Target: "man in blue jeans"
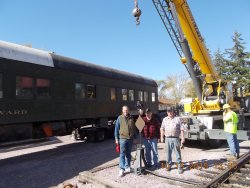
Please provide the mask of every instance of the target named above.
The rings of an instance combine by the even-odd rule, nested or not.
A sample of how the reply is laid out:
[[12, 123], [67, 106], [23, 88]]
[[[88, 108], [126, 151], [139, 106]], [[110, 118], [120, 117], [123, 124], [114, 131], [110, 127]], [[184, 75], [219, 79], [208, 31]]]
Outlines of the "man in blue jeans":
[[[146, 164], [147, 162], [146, 167], [156, 169], [158, 166], [158, 154], [157, 145], [158, 141], [160, 138], [160, 124], [154, 116], [153, 118], [152, 112], [150, 109], [146, 109], [146, 115], [143, 119], [145, 123], [145, 125], [142, 131], [143, 141], [145, 148]], [[152, 167], [152, 163], [151, 152], [153, 156], [153, 165]]]
[[133, 118], [129, 113], [129, 109], [127, 106], [123, 106], [122, 109], [122, 115], [119, 116], [116, 121], [115, 128], [115, 143], [120, 145], [120, 156], [119, 165], [120, 169], [119, 172], [119, 176], [121, 177], [126, 173], [130, 173], [131, 169], [130, 170], [131, 156], [131, 152], [132, 148], [133, 140], [136, 136], [136, 128], [135, 123]]
[[[170, 107], [168, 107], [167, 110], [167, 117], [164, 118], [162, 122], [161, 129], [161, 142], [163, 142], [165, 135], [166, 152], [167, 156], [166, 165], [167, 168], [165, 168], [169, 171], [171, 170], [172, 160], [172, 151], [174, 151], [176, 155], [176, 158], [178, 166], [178, 172], [179, 174], [183, 173], [182, 165], [181, 160], [181, 153], [180, 149], [181, 149], [185, 141], [184, 134], [184, 129], [183, 125], [178, 117], [175, 117], [174, 110], [174, 108]], [[179, 138], [181, 135], [181, 143]]]
[[226, 132], [227, 140], [230, 150], [230, 154], [234, 156], [237, 160], [239, 157], [239, 143], [237, 139], [237, 131], [238, 117], [236, 113], [230, 109], [230, 105], [228, 104], [224, 104], [223, 107], [224, 112], [223, 113], [224, 131]]

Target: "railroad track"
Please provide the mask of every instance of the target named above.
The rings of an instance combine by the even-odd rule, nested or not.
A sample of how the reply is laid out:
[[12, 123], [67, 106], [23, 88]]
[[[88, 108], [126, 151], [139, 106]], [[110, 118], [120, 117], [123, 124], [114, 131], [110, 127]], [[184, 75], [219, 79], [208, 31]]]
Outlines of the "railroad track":
[[205, 188], [222, 187], [250, 187], [250, 151], [241, 156], [231, 167], [225, 170], [219, 174], [217, 176], [204, 186]]
[[148, 170], [145, 171], [156, 176], [174, 181], [191, 185], [198, 187], [209, 188], [221, 187], [230, 188], [235, 187], [237, 188], [250, 187], [250, 151], [243, 155], [237, 160], [231, 160], [233, 159], [216, 161], [215, 167], [218, 171], [210, 171], [212, 170], [201, 168], [204, 166], [198, 165], [192, 167], [200, 171], [196, 173], [195, 174], [195, 175], [203, 178], [210, 179], [208, 182], [203, 182], [192, 179], [186, 180], [184, 179], [171, 177], [167, 176], [163, 176]]
[[[193, 165], [193, 169], [197, 170], [194, 175], [201, 178], [206, 180], [197, 180], [197, 178], [189, 178], [187, 179], [179, 177], [175, 177], [167, 175], [163, 175], [155, 171], [152, 171], [147, 169], [143, 169], [145, 175], [148, 174], [152, 176], [146, 176], [147, 179], [158, 179], [162, 182], [172, 185], [175, 185], [187, 188], [196, 187], [208, 188], [223, 187], [227, 187], [225, 188], [232, 187], [241, 188], [250, 187], [250, 151], [241, 156], [237, 161], [230, 159], [226, 160], [224, 159], [216, 161], [216, 164], [211, 164], [213, 165], [206, 168], [198, 163], [198, 165]], [[95, 173], [113, 167], [118, 166], [118, 163], [114, 163], [109, 165], [108, 165], [90, 170], [91, 171], [86, 171], [79, 174], [79, 181], [84, 183], [89, 182], [95, 184], [100, 184], [106, 187], [128, 187], [104, 177], [97, 176]], [[188, 172], [187, 166], [191, 167], [189, 163], [184, 166]], [[216, 170], [211, 170], [212, 168], [216, 168]], [[185, 176], [185, 172], [183, 175]]]

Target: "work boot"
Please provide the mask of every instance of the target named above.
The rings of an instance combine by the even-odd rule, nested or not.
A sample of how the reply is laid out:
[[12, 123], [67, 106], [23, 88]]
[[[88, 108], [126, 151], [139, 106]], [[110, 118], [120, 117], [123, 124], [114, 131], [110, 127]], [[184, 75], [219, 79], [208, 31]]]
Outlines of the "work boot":
[[171, 169], [171, 164], [166, 163], [166, 171], [170, 171]]
[[156, 170], [160, 168], [159, 164], [154, 164], [153, 167], [154, 165], [154, 170]]
[[240, 154], [234, 154], [234, 157], [236, 160], [240, 158], [239, 155]]
[[148, 168], [150, 171], [153, 171], [157, 168], [153, 165], [152, 165]]

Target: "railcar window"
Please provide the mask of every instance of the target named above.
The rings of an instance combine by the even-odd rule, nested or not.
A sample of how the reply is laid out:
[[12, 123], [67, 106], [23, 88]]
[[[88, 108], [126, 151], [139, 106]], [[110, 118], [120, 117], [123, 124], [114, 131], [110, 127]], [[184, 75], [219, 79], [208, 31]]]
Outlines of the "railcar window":
[[0, 75], [0, 98], [3, 98], [3, 85], [2, 87], [3, 84], [2, 78], [3, 80], [2, 76], [3, 77], [1, 73]]
[[87, 98], [90, 99], [95, 99], [96, 97], [96, 86], [94, 85], [87, 85]]
[[142, 91], [138, 91], [138, 97], [139, 101], [143, 101], [143, 92]]
[[75, 95], [76, 99], [85, 99], [85, 84], [81, 83], [75, 83]]
[[111, 101], [116, 101], [116, 89], [115, 88], [111, 88], [110, 92], [111, 90]]
[[36, 94], [37, 98], [49, 98], [50, 96], [50, 80], [46, 79], [38, 78], [36, 80]]
[[134, 90], [129, 90], [129, 101], [134, 101]]
[[121, 90], [122, 92], [122, 100], [127, 101], [128, 98], [127, 93], [127, 89], [123, 89]]
[[32, 77], [21, 76], [17, 76], [16, 79], [16, 98], [23, 99], [32, 99], [34, 94], [33, 95], [34, 90], [33, 79]]
[[147, 102], [148, 102], [148, 92], [144, 91], [144, 101]]
[[152, 96], [152, 102], [155, 102], [155, 93], [153, 92], [151, 96]]

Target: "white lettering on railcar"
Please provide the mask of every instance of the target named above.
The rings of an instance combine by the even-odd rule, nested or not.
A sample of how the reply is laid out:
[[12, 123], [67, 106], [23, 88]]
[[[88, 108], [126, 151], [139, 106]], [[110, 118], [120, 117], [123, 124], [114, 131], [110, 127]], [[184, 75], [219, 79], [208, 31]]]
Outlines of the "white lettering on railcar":
[[0, 110], [0, 116], [10, 116], [23, 115], [27, 115], [28, 114], [28, 110], [24, 109], [15, 109], [13, 110]]

